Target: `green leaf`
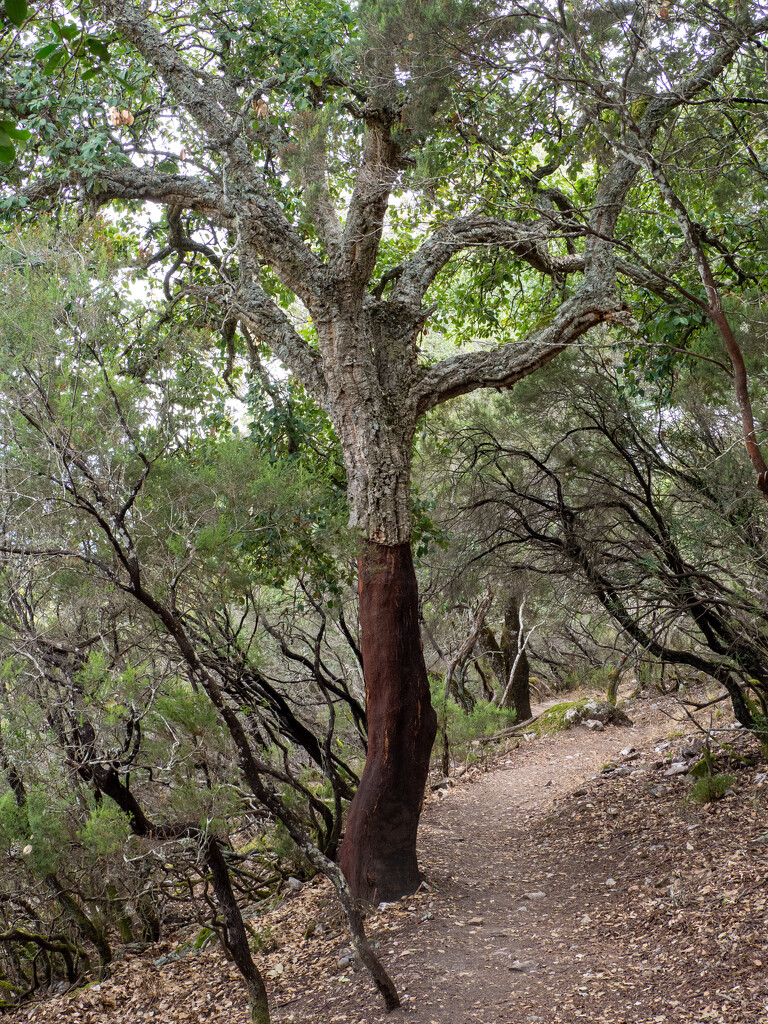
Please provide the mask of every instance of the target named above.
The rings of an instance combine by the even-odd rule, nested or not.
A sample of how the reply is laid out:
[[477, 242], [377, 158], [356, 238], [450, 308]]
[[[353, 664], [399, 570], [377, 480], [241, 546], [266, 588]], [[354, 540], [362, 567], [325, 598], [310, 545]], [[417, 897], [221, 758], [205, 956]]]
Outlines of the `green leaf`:
[[5, 146], [0, 144], [0, 162], [8, 164], [13, 162], [16, 154], [13, 145]]
[[5, 0], [5, 10], [8, 17], [12, 23], [19, 27], [23, 25], [28, 15], [28, 5], [26, 0]]
[[86, 45], [91, 52], [105, 63], [110, 60], [110, 54], [107, 44], [97, 37], [89, 36], [86, 41]]
[[63, 40], [70, 40], [77, 34], [79, 30], [77, 26], [72, 24], [64, 25], [63, 26], [54, 20], [52, 23], [54, 30], [59, 37]]
[[34, 53], [35, 58], [39, 60], [43, 60], [47, 58], [58, 48], [59, 44], [57, 42], [53, 42], [41, 47]]
[[19, 129], [14, 122], [8, 121], [0, 121], [0, 132], [4, 132], [11, 139], [15, 139], [21, 141], [27, 141], [32, 135], [31, 131], [24, 129]]
[[51, 75], [63, 58], [65, 54], [65, 50], [63, 48], [59, 48], [51, 57], [43, 69], [43, 73], [46, 75]]
[[81, 79], [83, 81], [87, 81], [93, 78], [99, 74], [101, 70], [99, 67], [93, 67], [82, 74]]

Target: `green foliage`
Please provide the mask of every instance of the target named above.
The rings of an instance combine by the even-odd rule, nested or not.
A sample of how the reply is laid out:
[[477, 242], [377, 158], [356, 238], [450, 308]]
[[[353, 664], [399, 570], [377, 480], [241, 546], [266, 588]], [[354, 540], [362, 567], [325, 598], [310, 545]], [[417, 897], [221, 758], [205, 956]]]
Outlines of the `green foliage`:
[[154, 705], [154, 710], [161, 720], [165, 720], [175, 726], [179, 727], [191, 738], [197, 740], [205, 739], [212, 740], [220, 729], [217, 713], [205, 695], [199, 691], [194, 691], [186, 681], [178, 680], [171, 683], [157, 698]]
[[0, 797], [0, 835], [3, 845], [7, 845], [13, 842], [17, 842], [28, 837], [29, 833], [29, 822], [27, 813], [25, 808], [19, 807], [14, 793], [9, 790]]
[[696, 780], [689, 793], [690, 799], [698, 803], [708, 803], [721, 799], [732, 787], [736, 780], [735, 776], [727, 774], [707, 774]]
[[449, 748], [454, 756], [465, 758], [470, 755], [472, 743], [483, 737], [492, 735], [514, 725], [516, 718], [514, 709], [503, 709], [481, 698], [477, 700], [471, 712], [467, 712], [451, 698], [446, 701], [444, 697], [444, 680], [439, 677], [431, 677], [432, 702], [438, 713], [438, 732], [434, 754], [442, 753], [444, 725], [447, 730]]
[[123, 813], [110, 801], [103, 801], [94, 807], [87, 821], [77, 834], [85, 850], [86, 856], [98, 861], [116, 854], [122, 850], [127, 839], [132, 832], [128, 816]]
[[695, 802], [702, 803], [708, 803], [721, 799], [734, 784], [736, 780], [735, 776], [729, 774], [717, 773], [715, 769], [715, 759], [707, 742], [702, 751], [702, 757], [691, 769], [690, 776], [696, 779], [689, 793], [689, 798]]
[[26, 807], [29, 825], [28, 842], [32, 849], [28, 856], [28, 863], [38, 877], [43, 877], [56, 871], [67, 855], [71, 838], [69, 812], [71, 804], [70, 800], [58, 794], [52, 786], [46, 786], [39, 784], [28, 792]]
[[28, 15], [28, 6], [26, 0], [5, 0], [4, 4], [6, 16], [18, 28], [22, 27]]

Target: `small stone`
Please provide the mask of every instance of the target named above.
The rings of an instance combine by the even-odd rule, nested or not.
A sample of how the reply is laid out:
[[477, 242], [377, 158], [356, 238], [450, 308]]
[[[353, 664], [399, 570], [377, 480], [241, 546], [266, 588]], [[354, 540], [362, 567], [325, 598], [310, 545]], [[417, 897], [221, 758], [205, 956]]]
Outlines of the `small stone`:
[[664, 777], [672, 777], [685, 774], [689, 771], [690, 767], [686, 762], [678, 762], [672, 764], [664, 774]]
[[588, 795], [588, 790], [584, 788], [579, 788], [574, 790], [572, 795], [575, 797], [580, 797]]
[[471, 927], [476, 927], [484, 925], [484, 919], [481, 917], [475, 917], [468, 920], [467, 924]]
[[294, 876], [290, 876], [287, 880], [288, 886], [296, 892], [300, 892], [303, 888], [303, 882]]
[[531, 900], [546, 898], [546, 893], [542, 891], [532, 891], [521, 894], [523, 898]]
[[695, 737], [686, 743], [680, 750], [682, 757], [686, 759], [691, 759], [700, 756], [704, 746], [704, 740], [700, 737]]
[[344, 969], [348, 967], [353, 963], [354, 957], [348, 954], [344, 954], [338, 958], [337, 964], [339, 968]]
[[636, 748], [633, 746], [629, 746], [624, 748], [620, 751], [621, 756], [627, 757], [636, 752]]
[[586, 719], [582, 724], [591, 731], [600, 732], [604, 731], [605, 727], [604, 727], [603, 723], [595, 719]]
[[616, 885], [617, 883], [615, 879], [613, 878], [609, 878], [605, 880], [605, 885], [611, 887]]
[[453, 780], [447, 777], [443, 777], [431, 786], [431, 790], [434, 792], [439, 790], [448, 788], [454, 785]]
[[385, 902], [381, 902], [377, 907], [377, 911], [381, 912], [385, 911], [389, 908], [390, 904], [391, 903]]
[[537, 966], [537, 963], [533, 961], [525, 961], [515, 960], [509, 967], [510, 971], [522, 972], [534, 970]]

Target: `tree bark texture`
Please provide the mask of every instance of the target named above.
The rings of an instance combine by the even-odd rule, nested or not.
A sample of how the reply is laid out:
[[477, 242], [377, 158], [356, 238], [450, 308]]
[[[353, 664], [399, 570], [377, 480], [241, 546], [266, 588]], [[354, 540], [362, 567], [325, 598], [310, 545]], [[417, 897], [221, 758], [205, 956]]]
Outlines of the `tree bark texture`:
[[518, 723], [531, 718], [530, 691], [530, 666], [524, 645], [526, 638], [522, 625], [520, 603], [517, 598], [510, 598], [505, 609], [505, 617], [501, 635], [501, 648], [506, 676], [506, 689], [502, 691], [506, 698], [503, 702], [504, 707], [514, 707]]
[[389, 546], [365, 540], [359, 560], [360, 627], [368, 708], [369, 738], [367, 760], [358, 791], [350, 807], [345, 837], [340, 852], [340, 863], [354, 894], [373, 903], [393, 900], [416, 890], [422, 878], [416, 859], [416, 835], [436, 726], [436, 715], [431, 706], [427, 674], [420, 639], [417, 582], [409, 543]]

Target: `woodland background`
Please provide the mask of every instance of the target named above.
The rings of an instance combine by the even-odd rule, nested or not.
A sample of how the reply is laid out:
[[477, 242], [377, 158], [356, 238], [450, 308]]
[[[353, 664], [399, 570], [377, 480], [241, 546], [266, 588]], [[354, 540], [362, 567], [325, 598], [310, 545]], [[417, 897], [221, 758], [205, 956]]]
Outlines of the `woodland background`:
[[217, 933], [246, 981], [253, 1021], [270, 1019], [242, 908], [268, 902], [284, 882], [326, 872], [341, 898], [355, 948], [390, 1008], [399, 995], [365, 935], [361, 905], [416, 888], [415, 836], [430, 759], [446, 777], [475, 740], [529, 720], [532, 702], [591, 686], [615, 706], [618, 692], [700, 684], [702, 706], [725, 701], [759, 743], [768, 740], [765, 406], [768, 10], [761, 3], [625, 3], [303, 2], [291, 13], [281, 4], [6, 3], [2, 12], [0, 324], [0, 679], [1, 984], [8, 1004], [107, 972], [117, 948], [157, 942], [172, 921], [198, 920], [201, 940]]

